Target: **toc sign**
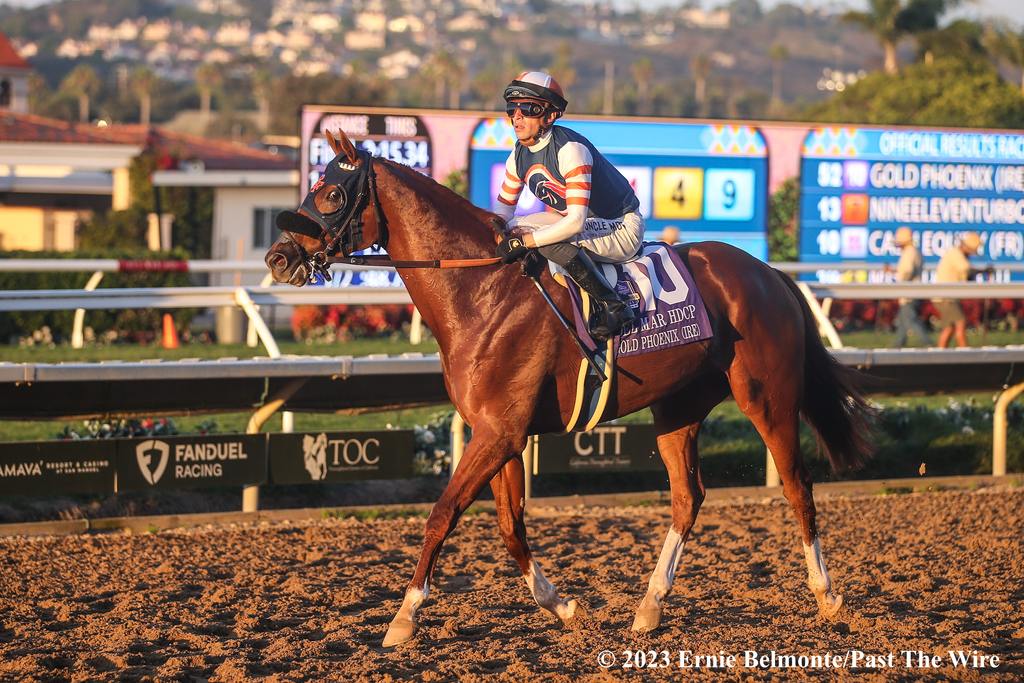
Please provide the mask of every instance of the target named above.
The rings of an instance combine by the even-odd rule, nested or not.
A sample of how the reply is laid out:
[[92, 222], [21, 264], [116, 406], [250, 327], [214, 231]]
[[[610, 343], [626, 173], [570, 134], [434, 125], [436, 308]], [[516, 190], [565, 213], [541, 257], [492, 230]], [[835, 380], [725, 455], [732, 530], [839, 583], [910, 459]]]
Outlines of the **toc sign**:
[[[892, 239], [900, 226], [910, 227], [926, 261], [934, 264], [964, 231], [977, 231], [982, 239], [981, 259], [998, 263], [1024, 263], [1024, 135], [1002, 133], [829, 127], [812, 130], [804, 141], [801, 169], [800, 256], [804, 262], [833, 262], [842, 261], [893, 262], [900, 253]], [[1010, 279], [1005, 270], [1000, 279]]]

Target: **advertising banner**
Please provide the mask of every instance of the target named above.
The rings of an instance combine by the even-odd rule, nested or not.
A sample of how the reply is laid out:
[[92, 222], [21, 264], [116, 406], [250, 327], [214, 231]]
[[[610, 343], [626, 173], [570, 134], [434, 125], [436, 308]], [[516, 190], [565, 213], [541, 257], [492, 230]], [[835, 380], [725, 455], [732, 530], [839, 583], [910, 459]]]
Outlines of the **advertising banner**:
[[376, 479], [400, 479], [414, 476], [413, 460], [415, 451], [414, 432], [410, 429], [368, 432], [329, 432], [274, 434], [270, 436], [270, 481], [275, 484], [293, 484], [330, 483]]
[[0, 443], [0, 495], [40, 495], [93, 494], [112, 493], [115, 489], [115, 469], [117, 457], [117, 443], [110, 440], [76, 440], [61, 441]]
[[135, 490], [193, 488], [254, 485], [266, 482], [267, 466], [267, 434], [245, 435], [229, 435], [189, 436], [118, 440], [117, 491]]
[[982, 246], [978, 259], [996, 263], [996, 280], [1011, 280], [1011, 272], [998, 269], [999, 264], [1024, 264], [1024, 134], [971, 131], [845, 127], [825, 127], [811, 130], [804, 140], [801, 167], [800, 259], [809, 262], [859, 261], [894, 264], [900, 254], [893, 237], [899, 226], [911, 227], [926, 264], [934, 265], [965, 231], [975, 231], [980, 235]]
[[535, 470], [535, 474], [636, 471], [664, 471], [664, 465], [657, 450], [656, 437], [653, 425], [604, 425], [590, 431], [559, 435], [541, 435], [539, 439]]

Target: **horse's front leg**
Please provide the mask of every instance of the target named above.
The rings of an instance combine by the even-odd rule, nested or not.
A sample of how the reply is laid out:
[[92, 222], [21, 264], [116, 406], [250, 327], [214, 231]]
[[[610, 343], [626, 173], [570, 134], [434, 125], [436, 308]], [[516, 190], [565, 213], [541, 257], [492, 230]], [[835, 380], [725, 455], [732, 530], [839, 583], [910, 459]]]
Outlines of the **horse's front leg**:
[[511, 458], [491, 482], [500, 532], [507, 549], [520, 568], [533, 597], [540, 606], [560, 619], [563, 623], [568, 624], [577, 613], [578, 606], [575, 600], [563, 601], [554, 585], [547, 580], [528, 546], [524, 516], [525, 497], [524, 468], [522, 459], [517, 456]]
[[482, 489], [500, 470], [512, 455], [520, 453], [525, 446], [526, 434], [511, 436], [504, 424], [493, 428], [482, 426], [477, 428], [464, 456], [446, 488], [434, 506], [426, 524], [423, 547], [420, 558], [400, 609], [390, 624], [383, 642], [384, 648], [393, 646], [413, 638], [416, 626], [416, 613], [429, 594], [429, 582], [444, 541], [454, 529], [460, 516], [477, 497]]

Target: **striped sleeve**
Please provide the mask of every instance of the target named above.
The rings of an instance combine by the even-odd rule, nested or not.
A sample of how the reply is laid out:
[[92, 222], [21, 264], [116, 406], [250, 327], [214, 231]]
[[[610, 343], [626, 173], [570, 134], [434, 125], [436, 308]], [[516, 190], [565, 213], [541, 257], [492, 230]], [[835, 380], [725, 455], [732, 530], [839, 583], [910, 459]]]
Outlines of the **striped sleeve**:
[[579, 206], [589, 208], [591, 192], [591, 175], [593, 163], [593, 157], [589, 149], [584, 145], [578, 142], [569, 142], [559, 150], [558, 157], [559, 171], [565, 180], [566, 184], [566, 206]]
[[524, 183], [518, 176], [516, 167], [515, 152], [513, 151], [507, 159], [505, 167], [505, 176], [499, 190], [498, 201], [503, 204], [514, 207], [517, 205]]

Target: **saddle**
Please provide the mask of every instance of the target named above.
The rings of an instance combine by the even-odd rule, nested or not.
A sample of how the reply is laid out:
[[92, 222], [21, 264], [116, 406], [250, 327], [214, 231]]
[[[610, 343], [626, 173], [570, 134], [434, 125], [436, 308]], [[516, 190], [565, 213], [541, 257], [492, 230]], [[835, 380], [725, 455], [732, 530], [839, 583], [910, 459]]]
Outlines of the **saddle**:
[[[706, 308], [690, 273], [674, 248], [660, 242], [645, 242], [636, 256], [626, 262], [598, 264], [607, 280], [625, 302], [634, 309], [636, 320], [633, 326], [601, 345], [589, 334], [590, 297], [554, 264], [549, 264], [554, 279], [568, 290], [572, 304], [575, 330], [600, 367], [601, 373], [596, 372], [587, 358], [582, 359], [578, 377], [574, 409], [565, 431], [590, 430], [601, 421], [612, 386], [617, 358], [645, 354], [709, 339], [713, 334]], [[602, 383], [599, 374], [606, 378]]]

